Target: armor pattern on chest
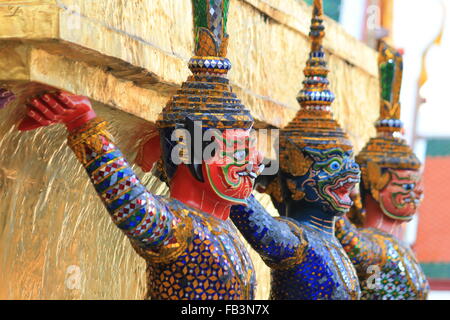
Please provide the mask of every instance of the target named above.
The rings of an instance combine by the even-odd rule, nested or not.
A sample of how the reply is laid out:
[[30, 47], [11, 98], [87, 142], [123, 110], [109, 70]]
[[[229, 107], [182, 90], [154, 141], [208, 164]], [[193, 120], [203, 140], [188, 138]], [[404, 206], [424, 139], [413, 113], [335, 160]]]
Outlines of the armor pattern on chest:
[[384, 264], [380, 266], [379, 273], [373, 275], [378, 278], [374, 282], [369, 278], [361, 279], [362, 295], [362, 300], [426, 300], [429, 290], [429, 284], [413, 253], [406, 245], [401, 243], [393, 237], [378, 230], [372, 229], [367, 229], [363, 232], [370, 237], [382, 237], [385, 244], [384, 257]]
[[308, 244], [304, 257], [298, 263], [287, 269], [272, 269], [272, 284], [271, 299], [280, 300], [292, 299], [311, 300], [344, 300], [359, 299], [360, 291], [358, 280], [354, 268], [339, 244], [324, 239], [315, 231], [305, 226], [302, 226], [303, 232]]
[[229, 221], [221, 221], [214, 217], [190, 209], [179, 202], [168, 204], [169, 209], [173, 212], [179, 212], [183, 209], [187, 216], [182, 219], [192, 219], [192, 236], [188, 237], [188, 246], [182, 253], [168, 261], [160, 260], [156, 263], [148, 253], [141, 253], [147, 261], [148, 269], [148, 298], [154, 299], [223, 300], [230, 300], [253, 299], [256, 283], [253, 266], [246, 249], [240, 239], [236, 230]]

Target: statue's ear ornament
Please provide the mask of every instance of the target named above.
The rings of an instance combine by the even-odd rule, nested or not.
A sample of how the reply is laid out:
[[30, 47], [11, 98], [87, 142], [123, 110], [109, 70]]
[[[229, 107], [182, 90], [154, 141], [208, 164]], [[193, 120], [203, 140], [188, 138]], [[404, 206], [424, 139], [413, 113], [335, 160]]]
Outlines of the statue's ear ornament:
[[279, 176], [278, 175], [268, 184], [269, 185], [265, 188], [264, 193], [268, 194], [275, 202], [279, 203], [279, 204], [283, 202], [283, 195]]
[[367, 176], [366, 178], [368, 182], [372, 195], [376, 199], [374, 200], [379, 200], [379, 192], [385, 188], [388, 184], [391, 179], [391, 175], [388, 169], [384, 173], [383, 170], [376, 162], [369, 161], [367, 165]]
[[302, 200], [305, 196], [305, 193], [298, 188], [297, 185], [294, 180], [290, 179], [287, 179], [287, 186], [291, 194], [291, 198], [296, 201]]
[[305, 155], [303, 151], [296, 146], [291, 141], [288, 140], [284, 142], [285, 152], [279, 156], [283, 158], [280, 161], [280, 165], [282, 170], [289, 173], [294, 176], [302, 176], [306, 174], [309, 170], [313, 162], [313, 161], [310, 157]]

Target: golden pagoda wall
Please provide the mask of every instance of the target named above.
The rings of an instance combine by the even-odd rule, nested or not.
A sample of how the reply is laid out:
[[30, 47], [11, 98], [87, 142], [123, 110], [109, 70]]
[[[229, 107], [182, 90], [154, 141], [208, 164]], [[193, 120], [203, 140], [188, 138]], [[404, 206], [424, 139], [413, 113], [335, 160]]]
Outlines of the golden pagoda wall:
[[[29, 84], [38, 82], [88, 96], [95, 102], [94, 109], [111, 122], [111, 129], [128, 159], [133, 161], [137, 142], [146, 128], [150, 127], [167, 100], [189, 73], [186, 65], [193, 49], [190, 0], [163, 0], [141, 1], [119, 0], [58, 0], [0, 0], [0, 85], [15, 88], [21, 99], [0, 111], [0, 240], [0, 299], [142, 299], [145, 289], [145, 263], [134, 252], [126, 239], [110, 220], [81, 166], [66, 146], [64, 128], [56, 127], [20, 134], [13, 128], [24, 111], [23, 101], [36, 86]], [[303, 78], [302, 70], [309, 50], [308, 35], [310, 8], [293, 0], [234, 0], [231, 4], [229, 23], [230, 42], [229, 57], [233, 64], [230, 78], [236, 91], [258, 120], [258, 126], [284, 126], [299, 108], [295, 99]], [[334, 105], [336, 116], [349, 133], [358, 151], [374, 132], [372, 124], [378, 115], [378, 91], [375, 53], [349, 36], [334, 21], [326, 20], [327, 36], [325, 44], [329, 57], [331, 87], [338, 97]], [[266, 299], [269, 291], [269, 273], [259, 257], [252, 250], [252, 257], [256, 267], [258, 284], [257, 298]], [[163, 195], [168, 189], [150, 175], [135, 168], [150, 190]], [[269, 205], [267, 197], [261, 196], [262, 202]]]

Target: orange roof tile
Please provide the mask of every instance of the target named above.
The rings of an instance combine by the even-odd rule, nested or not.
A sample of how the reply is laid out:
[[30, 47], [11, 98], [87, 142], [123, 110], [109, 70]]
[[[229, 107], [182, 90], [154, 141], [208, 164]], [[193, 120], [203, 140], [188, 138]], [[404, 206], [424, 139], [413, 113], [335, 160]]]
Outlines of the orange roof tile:
[[416, 243], [414, 246], [418, 258], [421, 263], [438, 262], [450, 262], [450, 156], [444, 157], [428, 157], [426, 161], [424, 175], [424, 200], [420, 208], [419, 225]]

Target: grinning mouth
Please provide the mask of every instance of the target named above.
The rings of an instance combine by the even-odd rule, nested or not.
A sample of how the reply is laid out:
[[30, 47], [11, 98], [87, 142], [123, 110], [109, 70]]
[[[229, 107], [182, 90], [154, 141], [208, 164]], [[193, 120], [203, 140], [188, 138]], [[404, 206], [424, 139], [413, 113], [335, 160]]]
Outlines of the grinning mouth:
[[252, 179], [256, 179], [260, 173], [264, 170], [264, 164], [262, 164], [258, 167], [258, 171], [256, 172], [246, 170], [248, 169], [238, 172], [236, 173], [240, 176], [248, 176]]
[[359, 177], [355, 175], [349, 175], [337, 180], [334, 184], [326, 187], [325, 190], [336, 202], [338, 205], [350, 208], [352, 206], [353, 202], [350, 196], [351, 192], [354, 188], [356, 184], [360, 181]]
[[409, 206], [415, 208], [419, 206], [423, 199], [423, 195], [422, 194], [418, 194], [414, 192], [409, 191], [407, 192], [396, 192], [392, 194], [392, 201], [395, 206], [402, 207]]
[[419, 203], [419, 201], [415, 199], [411, 198], [405, 198], [403, 201], [404, 203], [408, 205], [408, 204], [415, 208]]
[[236, 173], [240, 176], [248, 176], [253, 179], [256, 179], [257, 175], [257, 174], [253, 172], [241, 171]]
[[408, 204], [414, 205], [414, 207], [416, 207], [421, 203], [421, 199], [419, 198], [418, 198], [409, 197], [404, 199], [404, 202]]

